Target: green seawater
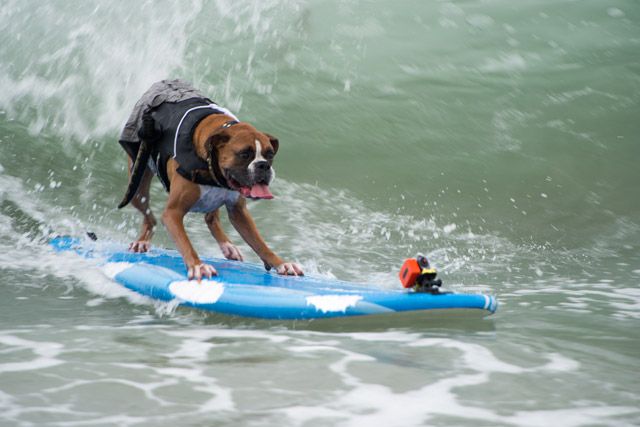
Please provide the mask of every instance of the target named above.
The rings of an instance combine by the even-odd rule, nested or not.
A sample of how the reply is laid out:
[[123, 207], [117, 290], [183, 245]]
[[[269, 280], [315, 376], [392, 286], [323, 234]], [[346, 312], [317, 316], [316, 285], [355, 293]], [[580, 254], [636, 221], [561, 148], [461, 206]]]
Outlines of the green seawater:
[[[1, 0], [0, 5], [0, 426], [204, 426], [640, 426], [640, 3], [626, 0], [312, 1], [23, 1]], [[501, 303], [496, 315], [481, 320], [412, 317], [333, 322], [269, 322], [212, 315], [157, 302], [130, 293], [105, 277], [93, 262], [51, 252], [44, 243], [51, 234], [80, 235], [91, 229], [102, 239], [123, 242], [135, 238], [141, 220], [132, 208], [115, 209], [126, 189], [126, 158], [116, 139], [137, 98], [154, 82], [166, 78], [186, 78], [243, 119], [280, 138], [272, 200], [250, 203], [261, 234], [276, 252], [303, 265], [306, 273], [397, 288], [397, 271], [404, 258], [423, 252], [429, 256], [450, 291], [493, 293]], [[190, 237], [201, 254], [221, 256], [200, 215], [192, 214], [186, 223]], [[156, 181], [150, 199], [156, 215], [161, 213], [167, 195]], [[224, 219], [226, 228], [251, 262], [259, 261]], [[158, 227], [156, 245], [174, 247], [164, 228]]]

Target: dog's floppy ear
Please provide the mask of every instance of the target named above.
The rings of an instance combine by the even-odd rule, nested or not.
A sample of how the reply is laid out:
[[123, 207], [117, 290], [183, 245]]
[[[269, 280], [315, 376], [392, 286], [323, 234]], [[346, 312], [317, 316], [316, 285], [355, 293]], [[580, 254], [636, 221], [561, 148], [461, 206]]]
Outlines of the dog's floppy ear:
[[274, 150], [274, 154], [277, 153], [279, 146], [279, 140], [275, 137], [267, 133], [264, 134], [269, 138], [270, 143], [272, 146]]
[[229, 134], [223, 131], [221, 132], [215, 133], [208, 138], [205, 144], [205, 148], [207, 152], [211, 152], [213, 149], [218, 148], [228, 142], [232, 138]]

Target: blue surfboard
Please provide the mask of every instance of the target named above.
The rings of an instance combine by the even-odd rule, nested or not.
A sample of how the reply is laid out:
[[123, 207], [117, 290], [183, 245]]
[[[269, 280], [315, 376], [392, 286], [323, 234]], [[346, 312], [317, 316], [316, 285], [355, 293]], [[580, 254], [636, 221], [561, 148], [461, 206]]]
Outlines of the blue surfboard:
[[498, 304], [494, 296], [478, 294], [445, 293], [435, 294], [417, 292], [401, 288], [395, 289], [382, 288], [374, 285], [358, 284], [324, 278], [306, 276], [302, 277], [280, 276], [273, 272], [266, 272], [263, 267], [255, 264], [212, 258], [202, 258], [216, 268], [218, 276], [200, 281], [187, 280], [185, 267], [179, 252], [155, 248], [147, 253], [131, 253], [123, 244], [109, 243], [100, 243], [69, 237], [55, 237], [49, 242], [55, 251], [73, 251], [85, 257], [99, 259], [104, 273], [123, 286], [142, 295], [164, 301], [177, 301], [182, 305], [212, 312], [245, 317], [271, 319], [311, 319], [371, 315], [401, 312], [420, 312], [467, 311], [482, 315], [494, 314]]

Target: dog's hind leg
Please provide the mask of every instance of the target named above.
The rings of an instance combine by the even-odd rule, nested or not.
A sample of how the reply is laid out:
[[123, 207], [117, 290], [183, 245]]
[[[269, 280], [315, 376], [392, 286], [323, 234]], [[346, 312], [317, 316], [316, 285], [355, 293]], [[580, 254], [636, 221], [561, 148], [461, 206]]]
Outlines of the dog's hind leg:
[[[152, 235], [157, 222], [151, 210], [149, 202], [150, 192], [150, 186], [153, 176], [152, 171], [147, 167], [145, 170], [137, 191], [131, 201], [132, 205], [143, 214], [143, 221], [139, 237], [135, 241], [130, 244], [129, 249], [135, 252], [146, 252], [150, 249]], [[129, 158], [129, 170], [131, 170], [131, 161]]]
[[205, 214], [205, 221], [212, 235], [218, 243], [221, 250], [225, 258], [232, 260], [243, 261], [244, 259], [240, 250], [230, 242], [230, 240], [221, 227], [219, 211], [218, 209]]

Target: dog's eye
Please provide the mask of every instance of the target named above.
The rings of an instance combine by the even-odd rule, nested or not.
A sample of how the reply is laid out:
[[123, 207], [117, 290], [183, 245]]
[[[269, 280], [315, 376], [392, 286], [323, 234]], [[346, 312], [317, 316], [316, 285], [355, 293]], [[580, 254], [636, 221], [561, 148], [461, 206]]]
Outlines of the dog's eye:
[[247, 160], [253, 157], [254, 155], [253, 150], [249, 149], [246, 149], [237, 153], [236, 154], [239, 158], [243, 160]]
[[270, 160], [272, 160], [274, 157], [274, 151], [272, 150], [267, 150], [264, 155], [265, 159]]

